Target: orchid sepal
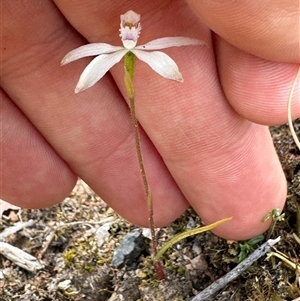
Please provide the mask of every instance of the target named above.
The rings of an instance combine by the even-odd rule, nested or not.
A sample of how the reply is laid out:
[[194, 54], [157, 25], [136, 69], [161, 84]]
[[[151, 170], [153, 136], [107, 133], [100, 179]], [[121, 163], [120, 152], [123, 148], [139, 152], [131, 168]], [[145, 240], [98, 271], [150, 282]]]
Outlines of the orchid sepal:
[[203, 41], [197, 39], [177, 36], [179, 37], [169, 37], [159, 38], [151, 41], [145, 44], [135, 47], [135, 49], [144, 50], [156, 50], [168, 48], [173, 47], [189, 46], [198, 45], [205, 45], [207, 44]]
[[81, 58], [98, 55], [111, 53], [114, 52], [124, 49], [124, 47], [120, 46], [115, 46], [105, 43], [93, 43], [85, 45], [84, 45], [77, 48], [71, 51], [65, 55], [61, 62], [61, 65], [64, 65], [79, 59]]

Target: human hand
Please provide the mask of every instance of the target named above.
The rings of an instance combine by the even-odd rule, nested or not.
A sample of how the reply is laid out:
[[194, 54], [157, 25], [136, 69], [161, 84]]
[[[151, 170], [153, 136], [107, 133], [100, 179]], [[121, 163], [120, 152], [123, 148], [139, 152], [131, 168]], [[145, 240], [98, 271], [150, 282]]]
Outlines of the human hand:
[[[166, 225], [176, 218], [191, 204], [207, 224], [232, 215], [234, 220], [216, 229], [215, 233], [226, 238], [246, 239], [264, 231], [268, 225], [262, 222], [262, 217], [273, 208], [283, 208], [286, 191], [286, 182], [272, 144], [268, 128], [251, 122], [274, 124], [286, 122], [286, 104], [290, 88], [298, 66], [297, 37], [293, 39], [293, 26], [297, 26], [297, 17], [292, 15], [282, 26], [282, 32], [254, 30], [262, 25], [254, 20], [261, 13], [261, 18], [270, 11], [258, 9], [253, 18], [243, 23], [242, 12], [222, 9], [223, 0], [210, 12], [209, 1], [193, 1], [189, 1], [192, 7], [211, 28], [218, 32], [218, 24], [222, 25], [218, 33], [225, 38], [232, 37], [228, 42], [209, 31], [191, 11], [184, 2], [167, 4], [141, 2], [131, 6], [128, 2], [90, 1], [83, 5], [81, 1], [56, 0], [56, 5], [49, 1], [22, 4], [8, 1], [3, 6], [2, 68], [1, 85], [4, 91], [2, 101], [3, 122], [2, 149], [2, 198], [24, 207], [45, 207], [60, 202], [72, 189], [78, 176], [88, 183], [106, 202], [128, 220], [147, 227], [147, 206], [138, 167], [128, 107], [122, 95], [126, 95], [123, 80], [124, 73], [122, 64], [117, 65], [91, 89], [75, 95], [74, 89], [79, 76], [89, 59], [84, 59], [63, 68], [59, 66], [62, 58], [68, 51], [86, 43], [83, 36], [90, 42], [104, 42], [116, 45], [122, 45], [118, 35], [119, 15], [131, 9], [142, 15], [142, 31], [139, 43], [166, 36], [186, 36], [204, 40], [209, 47], [187, 47], [165, 50], [177, 63], [184, 78], [184, 84], [164, 80], [141, 61], [136, 63], [135, 84], [137, 114], [144, 131], [142, 135], [142, 149], [146, 169], [154, 200], [154, 218], [157, 226]], [[245, 25], [241, 34], [225, 22], [235, 18]], [[292, 37], [285, 42], [282, 33], [288, 30]], [[265, 41], [262, 47], [253, 47], [255, 41]], [[293, 112], [299, 113], [299, 104], [294, 102]], [[270, 9], [282, 4], [269, 1]], [[287, 1], [285, 9], [292, 8], [291, 1]], [[238, 48], [252, 52], [255, 56], [246, 53]], [[277, 18], [282, 20], [279, 9]], [[202, 8], [208, 11], [202, 16]], [[280, 61], [269, 61], [258, 57]]]

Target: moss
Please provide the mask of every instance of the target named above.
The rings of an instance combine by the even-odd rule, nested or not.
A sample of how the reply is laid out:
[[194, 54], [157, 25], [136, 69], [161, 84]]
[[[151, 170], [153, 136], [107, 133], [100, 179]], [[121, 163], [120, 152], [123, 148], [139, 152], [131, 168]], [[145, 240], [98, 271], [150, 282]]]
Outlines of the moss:
[[179, 266], [177, 269], [177, 273], [181, 276], [185, 274], [186, 272], [186, 268], [182, 266]]
[[76, 251], [75, 249], [71, 249], [63, 253], [63, 257], [66, 267], [71, 267], [74, 262], [76, 255]]
[[63, 257], [66, 267], [79, 271], [83, 273], [91, 273], [94, 269], [96, 265], [103, 265], [110, 261], [111, 256], [105, 256], [105, 254], [100, 253], [99, 249], [97, 246], [93, 236], [89, 237], [85, 237], [83, 236], [77, 240], [71, 248], [63, 253]]

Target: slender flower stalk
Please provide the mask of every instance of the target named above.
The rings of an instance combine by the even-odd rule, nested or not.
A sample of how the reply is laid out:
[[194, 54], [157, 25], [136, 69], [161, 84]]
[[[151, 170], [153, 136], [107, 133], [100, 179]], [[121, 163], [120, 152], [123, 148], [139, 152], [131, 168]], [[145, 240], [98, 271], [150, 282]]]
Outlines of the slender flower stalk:
[[[96, 56], [83, 71], [77, 84], [75, 89], [75, 93], [81, 92], [92, 86], [105, 75], [107, 71], [117, 63], [124, 57], [124, 67], [125, 71], [124, 80], [129, 101], [130, 106], [131, 118], [133, 124], [135, 139], [136, 151], [138, 159], [140, 171], [147, 199], [148, 215], [149, 226], [151, 230], [152, 242], [154, 256], [157, 256], [157, 243], [155, 234], [153, 214], [153, 202], [152, 195], [144, 167], [140, 143], [140, 137], [137, 117], [135, 111], [135, 105], [133, 84], [134, 66], [135, 57], [147, 63], [152, 69], [165, 78], [181, 82], [183, 79], [178, 67], [174, 60], [164, 53], [156, 50], [172, 47], [186, 46], [191, 45], [205, 45], [205, 43], [196, 39], [181, 37], [166, 37], [153, 40], [143, 45], [136, 46], [141, 29], [140, 20], [140, 15], [131, 10], [120, 16], [120, 37], [124, 46], [115, 46], [104, 43], [93, 43], [82, 46], [69, 52], [63, 59], [61, 63], [63, 65], [67, 64], [81, 58], [91, 56]], [[160, 279], [164, 279], [165, 275], [161, 263], [157, 260], [154, 265]]]
[[[133, 124], [135, 140], [136, 151], [138, 159], [140, 171], [143, 183], [146, 196], [147, 197], [148, 221], [151, 232], [153, 256], [157, 256], [157, 241], [155, 233], [154, 221], [153, 214], [153, 203], [152, 194], [148, 182], [143, 161], [141, 149], [140, 140], [139, 126], [135, 111], [135, 105], [133, 84], [132, 79], [133, 81], [134, 60], [134, 56], [131, 52], [127, 52], [124, 58], [125, 71], [124, 80], [126, 86], [127, 92], [129, 98], [130, 104], [131, 119]], [[158, 261], [154, 263], [155, 269], [160, 279], [165, 279], [165, 274], [161, 263]]]

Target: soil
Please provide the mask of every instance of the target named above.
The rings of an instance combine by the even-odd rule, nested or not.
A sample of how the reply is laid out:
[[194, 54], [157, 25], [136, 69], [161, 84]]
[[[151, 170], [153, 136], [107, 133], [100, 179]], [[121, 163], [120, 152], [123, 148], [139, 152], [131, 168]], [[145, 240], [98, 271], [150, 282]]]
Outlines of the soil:
[[[234, 268], [242, 257], [246, 257], [264, 241], [258, 238], [259, 243], [228, 241], [221, 239], [209, 232], [187, 238], [176, 244], [167, 251], [163, 258], [164, 269], [167, 275], [167, 280], [159, 280], [153, 268], [150, 244], [142, 253], [134, 266], [128, 266], [118, 269], [111, 266], [113, 253], [124, 236], [136, 227], [121, 218], [98, 197], [83, 181], [79, 180], [72, 194], [59, 205], [44, 210], [7, 210], [0, 222], [0, 233], [19, 222], [33, 221], [34, 224], [6, 237], [5, 242], [34, 256], [42, 266], [31, 273], [0, 253], [0, 301], [24, 300], [37, 301], [65, 300], [118, 301], [161, 301], [188, 301], [216, 280]], [[293, 301], [300, 296], [299, 282], [300, 238], [300, 200], [300, 152], [294, 143], [287, 126], [271, 127], [274, 143], [287, 178], [289, 189], [286, 205], [284, 209], [285, 219], [277, 222], [272, 232], [264, 233], [274, 238], [280, 235], [281, 240], [273, 251], [287, 258], [283, 259], [273, 256], [268, 259], [265, 255], [214, 296], [211, 300], [258, 300]], [[176, 234], [196, 225], [200, 225], [201, 221], [194, 211], [190, 209], [170, 226], [159, 231], [158, 235], [159, 247]], [[98, 231], [103, 228], [104, 224], [107, 228], [106, 236]], [[294, 124], [299, 137], [300, 122]]]

